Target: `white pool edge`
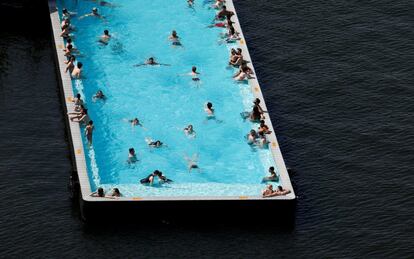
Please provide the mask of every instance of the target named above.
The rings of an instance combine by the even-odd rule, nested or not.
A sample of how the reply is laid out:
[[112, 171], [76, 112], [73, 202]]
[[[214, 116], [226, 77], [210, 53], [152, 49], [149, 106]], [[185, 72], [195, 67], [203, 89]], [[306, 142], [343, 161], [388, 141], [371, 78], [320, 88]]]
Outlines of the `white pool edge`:
[[[268, 114], [265, 120], [266, 123], [273, 132], [267, 136], [270, 142], [270, 147], [275, 164], [279, 171], [281, 182], [284, 188], [292, 191], [287, 195], [268, 198], [262, 198], [259, 194], [255, 196], [191, 196], [149, 197], [123, 197], [116, 199], [90, 197], [91, 187], [87, 171], [85, 152], [79, 123], [73, 122], [66, 117], [68, 123], [74, 160], [78, 176], [83, 200], [92, 202], [107, 201], [180, 201], [213, 200], [294, 200], [296, 196], [278, 143], [273, 125]], [[73, 99], [74, 95], [72, 83], [69, 73], [65, 73], [65, 66], [64, 62], [66, 59], [63, 52], [64, 44], [63, 38], [59, 36], [61, 32], [59, 15], [55, 0], [49, 0], [48, 3], [53, 36], [61, 82], [61, 88], [64, 99], [66, 112], [74, 110], [74, 104], [71, 100]], [[267, 111], [267, 109], [257, 77], [238, 18], [234, 5], [232, 0], [226, 0], [227, 9], [234, 12], [233, 20], [235, 29], [240, 33], [241, 39], [238, 45], [242, 50], [244, 59], [250, 61], [250, 66], [254, 72], [255, 78], [249, 80], [249, 84], [253, 93], [254, 97], [260, 99], [262, 108]]]

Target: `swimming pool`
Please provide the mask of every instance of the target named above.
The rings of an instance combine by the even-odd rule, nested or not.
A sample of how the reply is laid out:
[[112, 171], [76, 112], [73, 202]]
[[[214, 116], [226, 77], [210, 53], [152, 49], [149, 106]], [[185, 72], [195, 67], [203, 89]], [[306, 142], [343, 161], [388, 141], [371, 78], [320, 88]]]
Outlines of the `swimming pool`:
[[[279, 176], [286, 171], [277, 143], [272, 143], [270, 149], [262, 149], [248, 145], [245, 136], [252, 129], [257, 129], [258, 125], [242, 119], [239, 113], [251, 110], [255, 96], [252, 90], [258, 91], [257, 80], [252, 80], [248, 83], [235, 83], [231, 76], [237, 71], [227, 66], [230, 48], [244, 47], [244, 41], [233, 44], [219, 44], [219, 34], [225, 30], [217, 28], [207, 28], [216, 13], [198, 0], [193, 8], [189, 8], [186, 1], [165, 1], [161, 0], [123, 1], [114, 8], [98, 6], [99, 12], [107, 18], [102, 20], [95, 17], [77, 18], [93, 9], [98, 3], [87, 1], [62, 1], [57, 4], [78, 14], [70, 20], [76, 28], [74, 42], [81, 54], [78, 58], [84, 65], [84, 79], [73, 81], [73, 90], [82, 94], [95, 127], [92, 146], [88, 149], [87, 140], [83, 138], [88, 176], [92, 191], [101, 186], [107, 191], [115, 187], [119, 188], [124, 197], [167, 197], [258, 196], [264, 187], [260, 180], [267, 175], [268, 166], [274, 166]], [[157, 169], [161, 171], [174, 181], [170, 184], [147, 186], [138, 181]], [[208, 101], [214, 104], [217, 120], [207, 120], [203, 105]], [[190, 157], [198, 153], [198, 164], [202, 171], [193, 170], [190, 174], [185, 156]], [[172, 30], [176, 30], [181, 39], [183, 47], [173, 47], [167, 39]], [[157, 61], [171, 66], [135, 66], [150, 57], [155, 57]], [[145, 138], [160, 139], [167, 146], [155, 149], [147, 145]], [[201, 80], [195, 83], [190, 77], [181, 75], [190, 72], [192, 66], [197, 66]], [[107, 46], [97, 42], [105, 29], [109, 30], [112, 37]], [[131, 165], [126, 162], [131, 147], [137, 151], [138, 162]], [[182, 130], [191, 123], [196, 132], [196, 138], [188, 138]], [[92, 96], [100, 89], [108, 96], [106, 100], [93, 101]], [[139, 118], [144, 127], [133, 126], [127, 121], [135, 117]], [[287, 177], [281, 177], [282, 181], [276, 184], [291, 186]], [[275, 163], [275, 151], [282, 163]]]

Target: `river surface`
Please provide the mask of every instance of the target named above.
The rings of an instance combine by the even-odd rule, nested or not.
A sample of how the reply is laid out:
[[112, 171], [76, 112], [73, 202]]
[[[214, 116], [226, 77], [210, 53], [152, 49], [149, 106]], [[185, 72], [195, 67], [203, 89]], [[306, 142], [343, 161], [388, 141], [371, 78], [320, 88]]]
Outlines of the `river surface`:
[[412, 166], [414, 161], [414, 6], [412, 1], [318, 1], [234, 0], [256, 70], [286, 163], [296, 171], [292, 177], [298, 197], [294, 227], [289, 230], [250, 225], [204, 227], [203, 223], [190, 225], [162, 222], [146, 227], [131, 224], [119, 226], [118, 222], [109, 222], [106, 226], [90, 227], [79, 221], [79, 212], [68, 196], [67, 186], [71, 163], [56, 73], [46, 1], [2, 0], [0, 6], [0, 185], [2, 198], [0, 205], [0, 258], [19, 257], [84, 258], [107, 257], [140, 258], [145, 257], [201, 258], [222, 257], [249, 258], [269, 256], [273, 258], [408, 258], [414, 255], [414, 183]]

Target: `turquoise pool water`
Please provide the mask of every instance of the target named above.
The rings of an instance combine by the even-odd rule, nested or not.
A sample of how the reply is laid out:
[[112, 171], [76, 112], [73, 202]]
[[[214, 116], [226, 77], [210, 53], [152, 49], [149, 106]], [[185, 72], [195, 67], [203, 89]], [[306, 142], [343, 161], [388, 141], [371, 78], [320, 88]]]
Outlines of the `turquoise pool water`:
[[[224, 29], [206, 27], [213, 19], [216, 12], [197, 0], [194, 9], [189, 8], [185, 0], [128, 0], [110, 3], [118, 5], [114, 8], [105, 7], [90, 1], [59, 1], [60, 12], [63, 6], [78, 14], [70, 20], [76, 28], [74, 42], [81, 54], [78, 58], [84, 65], [83, 80], [73, 80], [74, 91], [82, 94], [95, 128], [92, 147], [88, 149], [86, 139], [83, 139], [87, 158], [88, 173], [92, 190], [102, 187], [107, 191], [117, 186], [125, 197], [177, 196], [224, 196], [259, 195], [264, 186], [261, 182], [269, 166], [275, 166], [270, 149], [254, 148], [247, 144], [245, 136], [252, 129], [257, 129], [258, 125], [242, 119], [239, 113], [251, 110], [254, 97], [249, 84], [235, 83], [231, 76], [237, 71], [227, 66], [230, 49], [238, 44], [219, 44], [219, 35]], [[139, 180], [145, 177], [156, 169], [162, 171], [174, 183], [151, 187], [139, 184]], [[198, 153], [201, 171], [193, 170], [189, 173], [184, 155], [190, 157]], [[217, 120], [206, 120], [204, 104], [208, 101], [213, 102]], [[172, 30], [176, 30], [184, 47], [173, 47], [167, 39]], [[94, 17], [78, 18], [96, 6], [105, 17], [105, 21]], [[160, 63], [170, 64], [170, 66], [147, 66], [133, 67], [152, 56]], [[188, 76], [178, 76], [191, 71], [191, 66], [196, 66], [202, 80], [197, 84]], [[145, 138], [160, 140], [168, 146], [156, 149], [148, 147]], [[128, 150], [132, 146], [135, 150], [139, 161], [132, 165], [127, 164]], [[108, 45], [98, 44], [98, 39], [107, 28], [112, 36]], [[196, 132], [196, 138], [187, 138], [182, 129], [192, 123]], [[104, 101], [93, 101], [92, 97], [100, 88], [108, 98]], [[138, 117], [144, 127], [134, 127], [126, 121]]]

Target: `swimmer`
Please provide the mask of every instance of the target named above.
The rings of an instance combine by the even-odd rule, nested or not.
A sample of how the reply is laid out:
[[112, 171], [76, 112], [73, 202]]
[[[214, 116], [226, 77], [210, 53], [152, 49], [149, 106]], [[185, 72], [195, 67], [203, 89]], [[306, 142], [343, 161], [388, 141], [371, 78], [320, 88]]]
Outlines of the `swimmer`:
[[192, 158], [187, 157], [189, 156], [184, 155], [184, 159], [187, 161], [188, 165], [188, 171], [190, 174], [192, 169], [197, 169], [199, 173], [200, 171], [201, 173], [201, 170], [197, 163], [198, 159], [199, 158], [198, 153], [194, 153], [196, 154], [193, 154]]
[[129, 148], [129, 151], [127, 163], [130, 164], [136, 163], [138, 160], [136, 156], [136, 154], [134, 148]]
[[132, 126], [138, 126], [136, 125], [143, 127], [143, 126], [140, 122], [138, 118], [133, 118], [135, 119], [129, 120], [127, 121], [130, 122]]
[[91, 146], [92, 144], [92, 136], [94, 128], [93, 123], [93, 122], [91, 119], [88, 123], [88, 124], [85, 129], [85, 135], [88, 141], [88, 145]]
[[145, 138], [146, 143], [151, 147], [156, 148], [160, 148], [162, 146], [167, 146], [163, 144], [160, 140], [154, 141], [150, 138]]
[[134, 65], [134, 67], [144, 66], [149, 65], [154, 66], [152, 65], [157, 65], [170, 66], [170, 64], [165, 64], [156, 62], [154, 58], [152, 57], [149, 58], [149, 59], [144, 62], [146, 63], [138, 64]]
[[256, 141], [256, 145], [260, 147], [261, 148], [267, 148], [269, 143], [269, 142], [266, 137], [266, 136], [263, 132], [259, 132], [258, 135], [258, 140]]
[[95, 7], [93, 7], [92, 10], [92, 12], [84, 15], [78, 18], [81, 19], [82, 19], [86, 17], [93, 16], [101, 19], [105, 19], [103, 15], [102, 17], [102, 15], [98, 13], [98, 9]]
[[184, 132], [187, 136], [191, 136], [191, 137], [195, 138], [196, 134], [196, 132], [194, 130], [192, 125], [191, 124], [189, 125], [188, 126], [184, 128]]
[[115, 197], [113, 198], [120, 197], [122, 196], [118, 188], [113, 188], [112, 193], [110, 196], [111, 197]]
[[97, 191], [91, 193], [90, 196], [95, 197], [105, 197], [105, 194], [103, 188], [99, 187], [97, 190]]
[[257, 142], [258, 135], [257, 135], [256, 131], [252, 129], [248, 135], [247, 136], [247, 140], [249, 145], [256, 144]]
[[105, 100], [106, 98], [107, 97], [103, 94], [102, 90], [98, 90], [96, 94], [92, 97], [94, 101], [99, 100], [97, 99]]
[[215, 117], [213, 105], [211, 102], [207, 102], [205, 106], [205, 109], [204, 109], [207, 114], [207, 117], [210, 118]]
[[72, 74], [71, 74], [73, 78], [75, 78], [79, 79], [81, 76], [82, 68], [83, 64], [80, 62], [79, 61], [74, 69], [73, 68]]
[[168, 39], [171, 41], [173, 46], [182, 46], [182, 45], [180, 41], [180, 37], [178, 36], [176, 31], [174, 29]]
[[187, 0], [188, 7], [193, 8], [194, 8], [194, 0]]
[[275, 171], [275, 169], [272, 165], [271, 167], [269, 167], [268, 171], [270, 174], [270, 176], [266, 177], [265, 176], [262, 180], [262, 183], [265, 183], [270, 181], [273, 182], [277, 182], [279, 181], [279, 177], [277, 175]]
[[63, 8], [62, 11], [62, 20], [66, 19], [70, 19], [71, 17], [76, 15], [78, 13], [73, 12], [69, 12], [66, 8]]
[[107, 45], [111, 37], [111, 35], [109, 35], [109, 31], [108, 30], [104, 30], [104, 34], [102, 35], [98, 41], [103, 44], [106, 45]]
[[266, 125], [264, 120], [260, 120], [259, 130], [258, 128], [259, 133], [262, 132], [265, 134], [270, 134], [273, 132], [271, 131], [270, 131], [268, 126]]
[[155, 170], [155, 171], [146, 177], [140, 180], [140, 183], [143, 184], [148, 184], [153, 185], [156, 176], [157, 177], [158, 177], [160, 185], [161, 184], [165, 183], [169, 183], [173, 182], [173, 181], [164, 176], [162, 172], [158, 170]]
[[65, 68], [65, 72], [66, 74], [69, 70], [69, 73], [72, 73], [75, 67], [74, 63], [76, 59], [75, 56], [71, 55], [73, 56], [70, 56], [70, 57], [66, 64], [67, 64], [67, 67]]
[[284, 190], [282, 186], [278, 186], [277, 191], [273, 190], [273, 186], [272, 185], [268, 185], [265, 190], [262, 191], [262, 197], [264, 198], [269, 197], [273, 197], [278, 196], [285, 195], [291, 192], [290, 190], [285, 189]]

